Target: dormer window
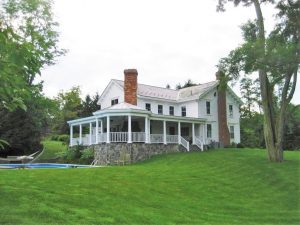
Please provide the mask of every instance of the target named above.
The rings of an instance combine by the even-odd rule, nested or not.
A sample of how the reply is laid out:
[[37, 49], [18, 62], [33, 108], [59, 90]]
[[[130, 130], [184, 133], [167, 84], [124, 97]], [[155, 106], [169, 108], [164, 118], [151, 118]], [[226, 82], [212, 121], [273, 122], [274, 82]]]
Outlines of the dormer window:
[[186, 117], [186, 108], [187, 107], [183, 106], [181, 108], [181, 115], [182, 117]]
[[151, 111], [151, 104], [150, 103], [146, 103], [145, 106], [146, 110]]
[[233, 118], [233, 105], [229, 105], [229, 117], [232, 118]]
[[207, 115], [210, 115], [211, 114], [210, 101], [206, 101], [206, 111]]
[[163, 105], [158, 105], [158, 114], [163, 114]]
[[114, 98], [116, 99], [112, 99], [111, 102], [111, 106], [118, 104], [118, 98]]

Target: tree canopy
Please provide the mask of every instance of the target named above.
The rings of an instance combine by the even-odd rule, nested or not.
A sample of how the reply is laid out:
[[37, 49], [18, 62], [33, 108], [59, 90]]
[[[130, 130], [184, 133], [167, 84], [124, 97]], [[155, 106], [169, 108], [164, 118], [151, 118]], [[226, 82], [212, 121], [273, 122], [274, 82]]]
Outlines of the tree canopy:
[[[291, 0], [285, 1], [261, 0], [219, 0], [218, 10], [223, 11], [227, 2], [231, 2], [236, 6], [241, 4], [245, 6], [253, 6], [257, 16], [256, 20], [250, 21], [242, 26], [242, 31], [245, 43], [230, 52], [229, 56], [220, 60], [219, 68], [231, 79], [238, 79], [241, 73], [248, 74], [258, 72], [261, 98], [261, 103], [264, 114], [264, 135], [270, 161], [279, 162], [283, 162], [283, 151], [282, 147], [283, 141], [283, 132], [285, 116], [287, 108], [293, 96], [297, 81], [297, 76], [299, 71], [300, 57], [300, 2]], [[275, 4], [277, 11], [274, 29], [267, 35], [265, 31], [263, 15], [261, 7], [263, 3], [270, 4]]]
[[[1, 131], [1, 138], [6, 137], [12, 145], [12, 139], [15, 145], [19, 141], [13, 140], [14, 134], [21, 141], [21, 136], [16, 134], [16, 129], [23, 129], [19, 132], [35, 135], [34, 139], [35, 144], [22, 147], [30, 151], [34, 151], [33, 146], [39, 146], [42, 133], [43, 116], [39, 113], [46, 114], [45, 108], [41, 103], [45, 98], [42, 93], [42, 83], [35, 82], [36, 76], [40, 75], [42, 69], [46, 66], [54, 64], [57, 57], [64, 54], [66, 52], [58, 47], [58, 35], [57, 28], [58, 24], [53, 20], [52, 7], [52, 2], [49, 0], [2, 0], [0, 3], [0, 102], [0, 112], [2, 115], [0, 118], [0, 125], [4, 127], [8, 125], [7, 129]], [[14, 122], [23, 123], [23, 126]]]

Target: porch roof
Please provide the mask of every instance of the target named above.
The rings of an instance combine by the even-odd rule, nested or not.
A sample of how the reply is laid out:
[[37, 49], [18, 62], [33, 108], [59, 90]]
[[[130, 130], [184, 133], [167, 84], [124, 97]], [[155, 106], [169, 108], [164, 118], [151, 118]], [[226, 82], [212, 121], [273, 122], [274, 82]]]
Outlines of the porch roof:
[[96, 120], [96, 117], [95, 116], [91, 116], [89, 117], [81, 118], [73, 120], [68, 121], [66, 122], [70, 125], [76, 125], [88, 123], [97, 121]]
[[189, 123], [193, 122], [198, 123], [202, 123], [206, 121], [208, 119], [203, 118], [187, 117], [177, 116], [167, 115], [151, 114], [150, 119], [159, 120], [165, 120], [175, 122], [184, 122]]
[[191, 123], [193, 122], [198, 123], [202, 123], [206, 121], [206, 119], [204, 118], [185, 117], [168, 115], [155, 114], [150, 112], [150, 111], [143, 109], [137, 106], [126, 103], [121, 103], [102, 110], [97, 111], [93, 113], [94, 115], [89, 117], [81, 118], [73, 120], [66, 122], [70, 125], [74, 125], [87, 124], [92, 122], [96, 122], [97, 117], [98, 118], [102, 118], [106, 116], [120, 116], [125, 115], [144, 116], [148, 117], [153, 120], [165, 120], [175, 122], [182, 122]]
[[124, 102], [117, 104], [107, 108], [100, 110], [97, 111], [93, 113], [96, 116], [111, 113], [130, 113], [147, 114], [151, 114], [151, 112], [138, 106], [134, 105]]

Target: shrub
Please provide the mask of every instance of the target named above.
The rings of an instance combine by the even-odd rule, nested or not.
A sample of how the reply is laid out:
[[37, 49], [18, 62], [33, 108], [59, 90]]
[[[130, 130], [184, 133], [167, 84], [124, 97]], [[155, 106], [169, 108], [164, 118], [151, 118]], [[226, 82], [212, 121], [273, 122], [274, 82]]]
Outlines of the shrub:
[[94, 153], [93, 149], [88, 148], [84, 150], [80, 153], [82, 153], [80, 159], [80, 163], [85, 164], [91, 164], [94, 158]]
[[80, 160], [82, 154], [81, 151], [83, 148], [83, 146], [79, 145], [75, 146], [70, 148], [65, 152], [61, 155], [61, 158], [62, 162], [71, 163], [78, 163]]
[[58, 137], [58, 141], [64, 142], [65, 143], [69, 143], [70, 136], [65, 134], [63, 135], [59, 135]]
[[244, 147], [242, 143], [239, 143], [235, 146], [238, 148], [244, 148]]
[[50, 140], [55, 141], [57, 141], [59, 136], [60, 135], [52, 135], [50, 138]]

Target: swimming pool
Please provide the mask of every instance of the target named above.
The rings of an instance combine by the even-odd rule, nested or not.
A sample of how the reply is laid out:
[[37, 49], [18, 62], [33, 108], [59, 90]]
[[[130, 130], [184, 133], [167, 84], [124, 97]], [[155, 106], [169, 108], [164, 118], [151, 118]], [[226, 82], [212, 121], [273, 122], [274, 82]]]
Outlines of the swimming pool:
[[69, 164], [65, 164], [47, 163], [30, 163], [28, 164], [0, 164], [0, 169], [8, 169], [29, 168], [33, 169], [38, 168], [88, 168], [91, 166], [87, 165]]

